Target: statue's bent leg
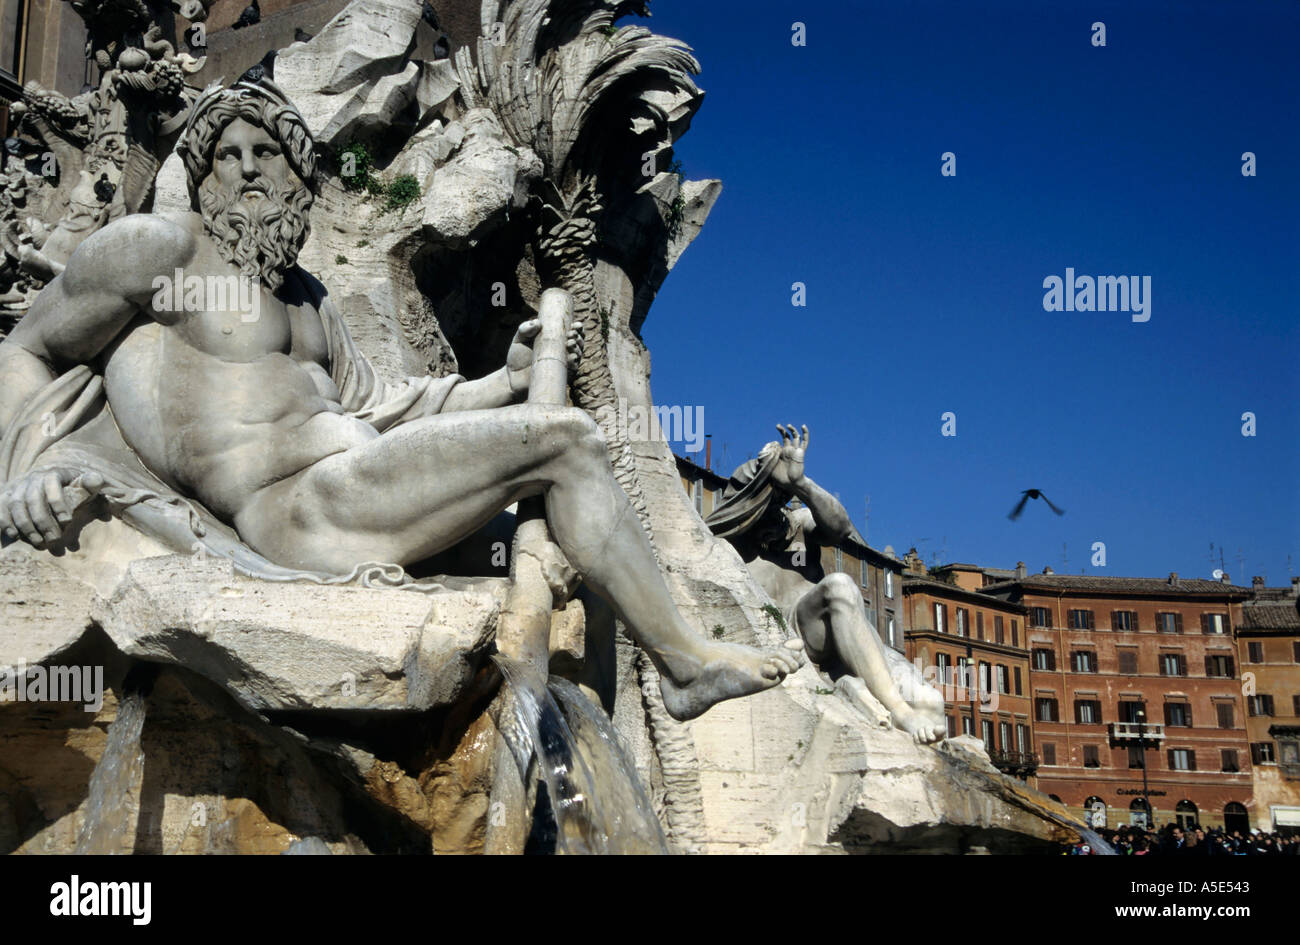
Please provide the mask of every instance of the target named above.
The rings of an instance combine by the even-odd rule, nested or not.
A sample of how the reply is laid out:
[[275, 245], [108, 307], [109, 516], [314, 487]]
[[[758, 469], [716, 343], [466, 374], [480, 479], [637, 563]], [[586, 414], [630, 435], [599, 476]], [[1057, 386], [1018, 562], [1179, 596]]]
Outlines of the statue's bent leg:
[[697, 635], [678, 613], [639, 521], [612, 472], [603, 440], [592, 419], [577, 409], [528, 404], [489, 410], [444, 414], [401, 425], [368, 442], [323, 459], [297, 475], [266, 488], [236, 516], [241, 537], [276, 563], [341, 573], [368, 559], [408, 564], [457, 543], [517, 499], [544, 493], [548, 520], [557, 543], [594, 590], [607, 600], [662, 671], [668, 710], [681, 718], [700, 713], [717, 701], [773, 686], [799, 663], [793, 654], [720, 644]]
[[863, 680], [871, 694], [890, 712], [896, 727], [914, 736], [918, 741], [927, 742], [941, 738], [943, 733], [935, 721], [906, 702], [893, 679], [882, 644], [875, 629], [867, 618], [861, 594], [852, 578], [839, 572], [829, 575], [799, 601], [796, 612], [799, 629], [806, 639], [827, 641], [853, 675]]

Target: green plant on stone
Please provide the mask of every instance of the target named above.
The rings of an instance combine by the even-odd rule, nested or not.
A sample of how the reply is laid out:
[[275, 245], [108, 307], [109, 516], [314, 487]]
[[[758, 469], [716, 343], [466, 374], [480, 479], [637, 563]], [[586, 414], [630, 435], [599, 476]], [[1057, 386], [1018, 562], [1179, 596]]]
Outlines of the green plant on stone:
[[401, 210], [413, 203], [419, 198], [421, 193], [419, 183], [413, 175], [406, 174], [398, 176], [389, 182], [385, 190], [386, 200], [384, 211]]
[[335, 258], [335, 263], [338, 265], [348, 265], [349, 261], [347, 257], [341, 254], [337, 254]]
[[722, 638], [725, 634], [725, 628], [720, 624], [715, 624], [712, 629], [712, 633], [715, 638]]
[[779, 629], [786, 632], [787, 628], [785, 617], [782, 612], [773, 604], [764, 604], [761, 609], [764, 613], [775, 622]]
[[344, 188], [353, 192], [365, 191], [374, 192], [374, 186], [378, 183], [373, 174], [373, 159], [366, 144], [359, 141], [351, 141], [338, 154], [339, 169]]

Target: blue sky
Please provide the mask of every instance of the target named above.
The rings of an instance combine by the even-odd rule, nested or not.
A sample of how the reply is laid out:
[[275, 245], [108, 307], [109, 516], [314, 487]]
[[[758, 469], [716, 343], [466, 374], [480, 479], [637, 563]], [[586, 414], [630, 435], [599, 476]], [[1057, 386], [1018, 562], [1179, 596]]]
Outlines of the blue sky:
[[[703, 107], [676, 151], [689, 178], [720, 178], [725, 188], [705, 228], [670, 275], [645, 324], [656, 403], [703, 405], [717, 470], [727, 472], [773, 437], [777, 421], [811, 426], [810, 475], [841, 497], [860, 528], [870, 495], [869, 543], [901, 552], [916, 543], [925, 558], [1063, 570], [1089, 573], [1209, 576], [1211, 541], [1237, 584], [1263, 573], [1275, 586], [1300, 573], [1300, 378], [1300, 181], [1300, 3], [1273, 0], [1226, 3], [965, 3], [696, 2], [656, 0], [649, 27], [690, 43], [702, 64]], [[1087, 275], [1150, 275], [1151, 321], [1135, 324], [1125, 312], [1044, 312], [1042, 280], [1069, 267]], [[1059, 518], [1037, 502], [1014, 524], [1006, 514], [1027, 487], [1040, 488], [1067, 513]], [[790, 306], [794, 281], [807, 284], [807, 308]], [[1242, 152], [1256, 153], [1258, 177], [1242, 177]], [[957, 414], [957, 437], [940, 436], [943, 412]], [[1090, 565], [1094, 541], [1106, 542], [1107, 568]], [[939, 174], [944, 151], [956, 153], [957, 177]], [[791, 46], [791, 23], [806, 24], [807, 47]], [[1106, 23], [1106, 47], [1090, 45], [1094, 21]], [[1245, 411], [1256, 414], [1257, 436], [1241, 436]]]

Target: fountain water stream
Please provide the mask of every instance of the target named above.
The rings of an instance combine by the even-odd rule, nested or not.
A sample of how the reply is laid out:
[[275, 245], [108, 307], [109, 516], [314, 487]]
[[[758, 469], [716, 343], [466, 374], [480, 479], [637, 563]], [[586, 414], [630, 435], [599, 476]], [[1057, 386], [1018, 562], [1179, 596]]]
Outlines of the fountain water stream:
[[496, 662], [510, 688], [516, 720], [531, 740], [541, 778], [545, 783], [555, 817], [559, 852], [570, 854], [661, 854], [669, 851], [645, 790], [609, 722], [571, 682], [555, 677], [544, 679], [525, 663], [498, 656]]
[[140, 744], [145, 714], [145, 692], [140, 689], [130, 689], [122, 695], [115, 720], [109, 725], [105, 749], [90, 778], [84, 823], [75, 848], [75, 853], [103, 855], [122, 852], [127, 832], [135, 828], [135, 813], [131, 800], [143, 776], [144, 754]]

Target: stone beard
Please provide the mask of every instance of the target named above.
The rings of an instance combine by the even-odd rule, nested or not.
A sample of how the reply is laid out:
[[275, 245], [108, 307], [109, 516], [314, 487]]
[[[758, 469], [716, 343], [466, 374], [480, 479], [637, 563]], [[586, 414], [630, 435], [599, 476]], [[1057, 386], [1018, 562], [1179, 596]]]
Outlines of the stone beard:
[[[287, 188], [277, 188], [269, 181], [260, 179], [237, 188], [225, 188], [214, 175], [209, 175], [198, 187], [198, 198], [205, 228], [216, 244], [221, 255], [247, 277], [257, 279], [273, 292], [281, 285], [288, 270], [293, 267], [309, 232], [309, 210], [313, 200], [312, 191], [298, 182]], [[244, 190], [251, 187], [260, 190], [265, 196], [250, 200], [244, 199]]]

